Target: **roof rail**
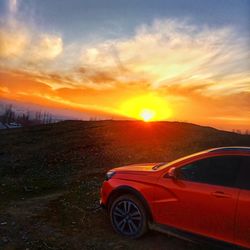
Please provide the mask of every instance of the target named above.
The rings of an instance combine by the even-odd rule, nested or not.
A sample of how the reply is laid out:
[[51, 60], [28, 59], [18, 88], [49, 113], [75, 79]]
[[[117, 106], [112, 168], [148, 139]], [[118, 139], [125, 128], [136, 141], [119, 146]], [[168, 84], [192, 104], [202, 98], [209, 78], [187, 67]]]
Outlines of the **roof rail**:
[[250, 147], [243, 147], [237, 146], [233, 146], [231, 147], [225, 147], [215, 148], [208, 151], [210, 152], [229, 151], [249, 151], [250, 153]]

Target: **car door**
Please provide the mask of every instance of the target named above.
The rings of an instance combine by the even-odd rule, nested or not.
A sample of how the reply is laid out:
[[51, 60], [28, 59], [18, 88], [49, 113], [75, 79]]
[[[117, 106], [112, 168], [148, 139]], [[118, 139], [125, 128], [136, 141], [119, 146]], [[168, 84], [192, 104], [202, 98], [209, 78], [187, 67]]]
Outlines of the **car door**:
[[157, 203], [158, 209], [158, 215], [157, 219], [159, 223], [164, 224], [210, 237], [234, 243], [234, 225], [237, 202], [239, 194], [239, 189], [235, 187], [239, 169], [239, 157], [235, 156], [217, 156], [209, 158], [193, 161], [176, 169], [178, 174], [177, 179], [169, 178], [165, 175], [159, 181], [160, 190], [158, 193], [158, 199]]
[[242, 169], [241, 174], [239, 180], [239, 187], [241, 188], [239, 197], [237, 213], [236, 222], [236, 243], [244, 247], [250, 248], [250, 156], [245, 156], [242, 163]]

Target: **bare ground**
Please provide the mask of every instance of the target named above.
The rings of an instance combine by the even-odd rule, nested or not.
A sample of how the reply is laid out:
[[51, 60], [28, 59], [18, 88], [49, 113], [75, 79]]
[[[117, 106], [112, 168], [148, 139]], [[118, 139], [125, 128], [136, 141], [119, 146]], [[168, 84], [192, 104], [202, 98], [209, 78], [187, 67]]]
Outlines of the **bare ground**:
[[181, 156], [211, 147], [237, 145], [250, 146], [250, 136], [245, 136], [190, 124], [176, 123], [160, 123], [146, 124], [138, 122], [116, 122], [112, 121], [96, 122], [82, 122], [70, 121], [57, 124], [4, 131], [0, 131], [0, 193], [1, 197], [0, 210], [0, 249], [56, 249], [139, 249], [200, 250], [215, 249], [208, 246], [191, 243], [155, 232], [151, 232], [141, 239], [137, 240], [130, 240], [114, 233], [109, 222], [107, 214], [99, 208], [99, 190], [105, 172], [110, 168], [132, 163], [145, 162], [159, 162], [172, 160]]
[[[99, 208], [96, 201], [89, 201], [89, 206], [82, 206], [74, 201], [79, 192], [74, 191], [70, 192], [65, 192], [57, 193], [11, 202], [8, 207], [1, 210], [0, 232], [1, 238], [1, 249], [168, 249], [172, 250], [190, 249], [194, 250], [209, 249], [208, 246], [201, 246], [155, 232], [150, 232], [140, 240], [129, 240], [114, 233], [109, 222], [106, 212]], [[92, 195], [91, 190], [86, 190], [85, 196]]]

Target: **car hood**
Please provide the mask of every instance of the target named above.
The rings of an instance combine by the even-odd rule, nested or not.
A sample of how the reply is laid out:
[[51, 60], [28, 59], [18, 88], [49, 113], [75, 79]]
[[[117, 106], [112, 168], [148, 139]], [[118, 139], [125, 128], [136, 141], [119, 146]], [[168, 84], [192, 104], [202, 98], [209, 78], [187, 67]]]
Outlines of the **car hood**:
[[112, 169], [112, 171], [121, 172], [143, 172], [154, 171], [156, 170], [152, 167], [157, 167], [155, 166], [166, 164], [161, 162], [162, 163], [150, 163], [136, 164], [130, 165], [119, 167]]

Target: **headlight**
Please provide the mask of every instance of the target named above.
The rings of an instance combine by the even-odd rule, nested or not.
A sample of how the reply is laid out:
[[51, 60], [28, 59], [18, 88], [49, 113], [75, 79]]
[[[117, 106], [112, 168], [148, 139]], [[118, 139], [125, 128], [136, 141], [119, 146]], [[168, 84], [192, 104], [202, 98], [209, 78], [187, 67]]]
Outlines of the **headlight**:
[[105, 176], [105, 180], [107, 181], [112, 178], [112, 177], [115, 173], [115, 171], [108, 171]]

